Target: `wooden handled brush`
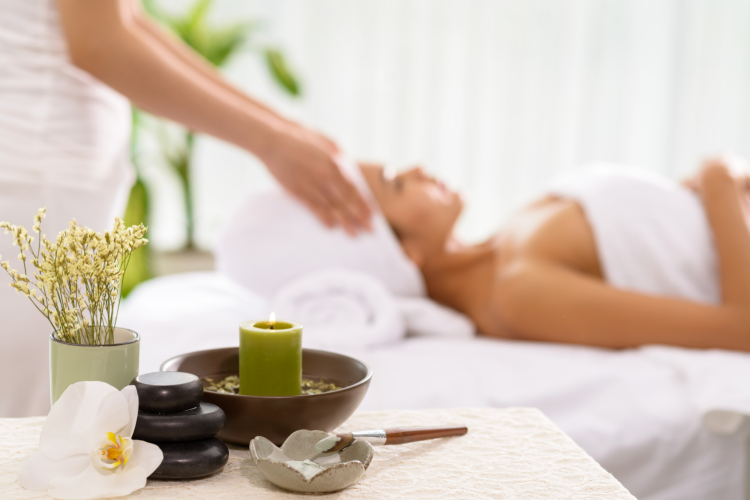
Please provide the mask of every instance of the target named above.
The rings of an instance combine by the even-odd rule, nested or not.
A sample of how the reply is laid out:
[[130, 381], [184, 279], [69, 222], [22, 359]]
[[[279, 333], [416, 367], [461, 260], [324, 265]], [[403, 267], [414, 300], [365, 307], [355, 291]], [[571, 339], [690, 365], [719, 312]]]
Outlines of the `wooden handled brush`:
[[358, 431], [333, 435], [320, 441], [316, 446], [316, 450], [320, 453], [331, 453], [338, 452], [348, 447], [357, 439], [367, 441], [373, 445], [395, 445], [446, 437], [465, 435], [468, 431], [467, 426], [453, 426], [451, 427], [429, 427], [399, 428], [376, 430]]

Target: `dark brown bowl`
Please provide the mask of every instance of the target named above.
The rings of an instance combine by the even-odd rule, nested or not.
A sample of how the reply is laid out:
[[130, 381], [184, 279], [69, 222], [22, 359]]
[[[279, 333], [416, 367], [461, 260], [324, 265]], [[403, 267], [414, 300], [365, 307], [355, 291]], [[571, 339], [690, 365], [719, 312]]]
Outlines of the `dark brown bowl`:
[[[227, 416], [226, 426], [217, 437], [227, 442], [246, 446], [255, 436], [262, 436], [280, 446], [290, 434], [301, 429], [331, 431], [347, 420], [359, 406], [368, 389], [372, 374], [368, 366], [354, 358], [331, 352], [303, 348], [303, 377], [315, 380], [322, 379], [344, 388], [339, 390], [320, 394], [282, 397], [270, 397], [223, 394], [205, 391], [203, 401], [215, 404], [224, 410]], [[191, 352], [167, 360], [161, 366], [161, 371], [180, 371], [194, 374], [201, 378], [209, 377], [215, 380], [239, 373], [239, 349], [234, 347]]]

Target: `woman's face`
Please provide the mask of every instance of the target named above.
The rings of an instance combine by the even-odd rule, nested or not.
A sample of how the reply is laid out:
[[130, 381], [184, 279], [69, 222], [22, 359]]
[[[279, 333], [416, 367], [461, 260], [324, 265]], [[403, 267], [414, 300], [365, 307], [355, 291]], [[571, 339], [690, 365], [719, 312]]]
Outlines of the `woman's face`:
[[392, 176], [380, 166], [362, 165], [362, 171], [385, 217], [401, 238], [414, 237], [422, 240], [447, 239], [450, 235], [454, 225], [462, 210], [463, 202], [459, 194], [452, 191], [441, 182], [429, 176], [419, 167]]

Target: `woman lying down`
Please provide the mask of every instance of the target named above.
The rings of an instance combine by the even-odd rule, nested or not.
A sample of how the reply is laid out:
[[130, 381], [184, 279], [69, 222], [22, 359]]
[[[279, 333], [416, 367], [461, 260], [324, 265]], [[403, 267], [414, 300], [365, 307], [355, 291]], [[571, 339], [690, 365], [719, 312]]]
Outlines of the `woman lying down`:
[[687, 347], [750, 350], [750, 179], [733, 156], [707, 160], [693, 178], [681, 185], [647, 171], [613, 167], [592, 168], [564, 177], [552, 185], [547, 195], [516, 213], [496, 235], [482, 245], [463, 245], [452, 232], [463, 205], [461, 197], [417, 168], [391, 177], [374, 164], [361, 166], [368, 185], [405, 251], [421, 270], [430, 297], [471, 317], [480, 332], [489, 336], [623, 348], [651, 344], [667, 344]]

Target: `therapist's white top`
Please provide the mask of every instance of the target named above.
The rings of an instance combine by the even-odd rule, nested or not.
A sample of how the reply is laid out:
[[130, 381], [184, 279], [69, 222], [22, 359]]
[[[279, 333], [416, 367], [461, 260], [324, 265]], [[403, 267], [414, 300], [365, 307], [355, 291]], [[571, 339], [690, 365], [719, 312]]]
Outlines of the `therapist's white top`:
[[94, 189], [133, 181], [129, 160], [130, 106], [126, 99], [71, 63], [54, 0], [0, 0], [0, 182], [38, 183], [42, 182]]
[[[47, 217], [42, 224], [43, 232], [52, 238], [73, 218], [88, 227], [101, 232], [111, 227], [114, 215], [122, 213], [133, 177], [129, 159], [130, 108], [126, 99], [71, 64], [54, 0], [0, 0], [0, 219], [30, 227], [37, 208], [47, 206]], [[8, 286], [9, 278], [0, 269], [0, 380], [16, 382], [0, 385], [0, 417], [16, 417], [46, 414], [49, 410], [48, 338], [53, 328], [25, 297], [18, 295]], [[0, 253], [2, 260], [17, 264], [17, 248], [12, 247], [9, 235], [0, 235]]]

